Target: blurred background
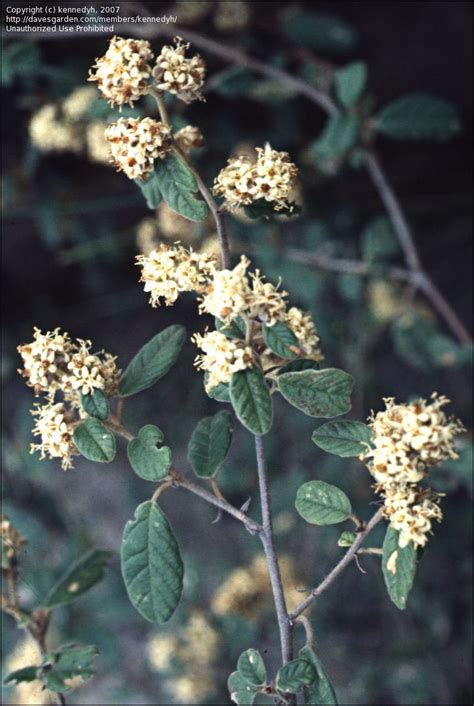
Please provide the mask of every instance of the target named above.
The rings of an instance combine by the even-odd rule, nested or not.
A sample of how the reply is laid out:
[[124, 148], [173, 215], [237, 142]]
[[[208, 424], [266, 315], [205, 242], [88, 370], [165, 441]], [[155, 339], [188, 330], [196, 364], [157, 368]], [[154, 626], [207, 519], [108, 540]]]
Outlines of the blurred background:
[[[182, 548], [186, 569], [184, 598], [173, 619], [165, 626], [148, 625], [131, 607], [121, 579], [118, 555], [123, 525], [149, 493], [149, 485], [130, 472], [123, 444], [110, 467], [77, 460], [75, 469], [64, 474], [59, 465], [30, 454], [33, 394], [17, 374], [17, 344], [32, 340], [33, 325], [47, 331], [58, 326], [118, 356], [120, 367], [156, 332], [177, 321], [191, 334], [205, 328], [192, 297], [182, 296], [173, 308], [150, 308], [133, 257], [159, 242], [180, 240], [198, 250], [216, 246], [212, 223], [189, 224], [161, 207], [155, 217], [135, 185], [108, 165], [102, 137], [104, 123], [117, 117], [85, 79], [92, 62], [106, 51], [107, 34], [52, 38], [8, 34], [3, 45], [3, 339], [3, 510], [30, 540], [22, 570], [24, 603], [34, 607], [66, 566], [91, 546], [115, 550], [103, 583], [57, 614], [50, 633], [54, 643], [75, 640], [100, 646], [96, 678], [67, 697], [69, 703], [148, 704], [182, 703], [229, 704], [226, 681], [241, 651], [253, 645], [266, 654], [267, 664], [277, 666], [278, 648], [271, 600], [259, 544], [229, 517], [213, 525], [214, 514], [207, 505], [176, 490], [167, 492], [162, 501]], [[450, 409], [470, 428], [470, 349], [455, 340], [422, 296], [410, 297], [386, 275], [390, 264], [403, 264], [373, 185], [353, 154], [324, 163], [316, 160], [313, 147], [327, 117], [304, 97], [291, 93], [283, 84], [230, 65], [202, 50], [210, 72], [206, 103], [169, 103], [175, 126], [199, 125], [206, 143], [192, 155], [209, 185], [233, 151], [246, 151], [269, 140], [274, 148], [289, 151], [301, 172], [301, 216], [260, 222], [236, 215], [227, 220], [235, 255], [246, 251], [273, 282], [280, 276], [293, 304], [311, 311], [317, 323], [328, 365], [349, 370], [357, 380], [352, 418], [363, 420], [390, 395], [402, 400], [436, 390], [453, 400]], [[234, 2], [140, 3], [152, 14], [177, 13], [178, 23], [321, 85], [329, 74], [327, 63], [342, 65], [359, 58], [368, 64], [367, 106], [379, 107], [413, 90], [431, 93], [456, 104], [464, 128], [452, 141], [442, 143], [378, 140], [377, 149], [412, 224], [423, 264], [466, 325], [470, 326], [471, 200], [471, 4], [467, 2]], [[387, 597], [377, 557], [363, 557], [363, 575], [354, 564], [316, 603], [311, 614], [318, 650], [343, 704], [472, 704], [470, 645], [471, 447], [468, 433], [459, 442], [460, 459], [434, 471], [433, 486], [447, 495], [443, 503], [445, 518], [427, 547], [406, 611], [400, 612]], [[305, 524], [294, 510], [294, 495], [301, 482], [316, 478], [336, 483], [350, 495], [356, 512], [368, 519], [374, 498], [369, 475], [360, 462], [330, 457], [310, 442], [318, 422], [277, 401], [273, 433], [267, 443], [278, 549], [290, 604], [301, 601], [297, 588], [315, 585], [342, 553], [336, 542], [342, 527], [315, 528]], [[124, 413], [130, 429], [152, 422], [164, 430], [178, 467], [189, 472], [185, 448], [197, 420], [220, 409], [204, 392], [202, 376], [193, 366], [196, 349], [189, 340], [176, 366], [154, 388], [129, 400]], [[221, 490], [237, 507], [252, 496], [251, 514], [258, 518], [258, 491], [251, 438], [237, 428], [228, 462], [218, 476]], [[8, 616], [4, 621], [3, 658], [8, 670], [28, 664], [31, 649]], [[303, 264], [307, 253], [369, 261], [370, 276], [330, 272]], [[12, 688], [4, 693], [6, 703], [45, 703], [45, 695]], [[155, 115], [153, 104], [143, 99], [129, 115]], [[308, 31], [308, 14], [321, 13], [318, 32]], [[156, 54], [167, 39], [151, 39]], [[382, 527], [372, 542], [382, 542]]]

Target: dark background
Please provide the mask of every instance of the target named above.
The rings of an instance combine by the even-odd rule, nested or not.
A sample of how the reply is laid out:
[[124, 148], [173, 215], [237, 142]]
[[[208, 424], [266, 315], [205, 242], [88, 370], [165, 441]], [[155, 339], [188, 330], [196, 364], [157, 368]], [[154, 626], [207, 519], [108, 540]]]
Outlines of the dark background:
[[[117, 355], [122, 368], [143, 342], [170, 323], [179, 322], [191, 333], [204, 328], [191, 298], [182, 297], [174, 308], [151, 309], [137, 280], [135, 227], [147, 213], [139, 192], [123, 175], [72, 154], [40, 154], [29, 146], [28, 126], [32, 113], [46, 102], [58, 101], [84, 82], [90, 64], [105, 51], [106, 35], [64, 40], [6, 35], [5, 50], [12, 42], [36, 42], [42, 61], [4, 85], [3, 118], [3, 398], [5, 510], [31, 540], [24, 573], [35, 599], [68, 562], [92, 545], [118, 549], [123, 526], [137, 504], [148, 497], [147, 484], [131, 476], [123, 447], [111, 467], [77, 461], [75, 470], [64, 474], [56, 464], [29, 457], [32, 394], [16, 373], [18, 343], [31, 340], [33, 325], [48, 330], [58, 326]], [[360, 257], [360, 234], [368, 220], [384, 212], [366, 172], [345, 167], [332, 179], [317, 172], [304, 155], [325, 124], [325, 115], [301, 95], [268, 102], [255, 100], [244, 90], [236, 96], [212, 91], [204, 104], [173, 104], [172, 110], [203, 131], [207, 145], [196, 159], [209, 184], [237, 143], [262, 144], [267, 138], [301, 165], [306, 207], [300, 219], [262, 226], [231, 219], [230, 236], [249, 245], [270, 280], [281, 274], [295, 304], [311, 309], [320, 329], [328, 365], [345, 367], [359, 380], [353, 416], [362, 420], [388, 395], [403, 399], [437, 390], [453, 399], [452, 410], [470, 427], [469, 370], [463, 365], [427, 364], [395, 342], [392, 320], [381, 326], [367, 313], [369, 281], [356, 281], [289, 263], [282, 252], [286, 244], [300, 248], [322, 247], [338, 256]], [[377, 141], [377, 149], [412, 224], [423, 264], [466, 324], [470, 323], [471, 203], [471, 4], [467, 2], [254, 2], [248, 27], [237, 32], [216, 30], [210, 15], [191, 27], [296, 73], [311, 56], [284, 34], [285, 13], [301, 10], [329, 13], [349, 23], [360, 35], [353, 51], [320, 53], [324, 59], [342, 65], [356, 58], [368, 62], [370, 92], [379, 107], [412, 90], [429, 92], [456, 104], [464, 130], [448, 143]], [[461, 463], [436, 471], [439, 489], [449, 493], [443, 503], [445, 518], [427, 547], [406, 612], [400, 613], [387, 597], [376, 557], [364, 559], [365, 576], [352, 565], [312, 611], [318, 649], [343, 704], [471, 704], [470, 643], [470, 465], [466, 435]], [[143, 622], [128, 603], [115, 557], [103, 583], [57, 618], [55, 640], [94, 642], [101, 648], [97, 678], [68, 699], [73, 703], [167, 703], [172, 694], [163, 690], [163, 678], [150, 670], [144, 655], [147, 639], [160, 630]], [[335, 544], [341, 528], [306, 527], [291, 508], [299, 483], [317, 477], [344, 487], [362, 517], [370, 516], [370, 478], [361, 464], [328, 457], [310, 442], [314, 421], [278, 403], [274, 430], [268, 451], [276, 513], [289, 512], [291, 529], [278, 534], [279, 552], [292, 555], [307, 586], [316, 583], [341, 553]], [[176, 632], [195, 605], [207, 612], [212, 594], [234, 567], [247, 564], [260, 549], [230, 518], [211, 526], [212, 511], [175, 490], [162, 499], [183, 549], [189, 577], [183, 603], [170, 623]], [[194, 346], [188, 341], [175, 369], [153, 389], [129, 401], [125, 417], [133, 429], [146, 422], [159, 424], [175, 452], [176, 465], [186, 467], [186, 443], [198, 418], [219, 408], [203, 392], [201, 374], [193, 368]], [[241, 650], [254, 646], [267, 651], [269, 664], [278, 657], [271, 615], [252, 625], [241, 619], [228, 624], [210, 615], [226, 642], [215, 668], [217, 690], [206, 703], [228, 703], [225, 682]], [[249, 438], [239, 429], [220, 483], [229, 500], [238, 506], [251, 494], [257, 517], [257, 488]], [[19, 636], [6, 618], [4, 647], [7, 658]], [[203, 52], [211, 76], [226, 67], [222, 61]], [[168, 3], [144, 3], [154, 15], [169, 9]], [[163, 40], [151, 40], [157, 54]], [[440, 334], [451, 336], [438, 321]]]

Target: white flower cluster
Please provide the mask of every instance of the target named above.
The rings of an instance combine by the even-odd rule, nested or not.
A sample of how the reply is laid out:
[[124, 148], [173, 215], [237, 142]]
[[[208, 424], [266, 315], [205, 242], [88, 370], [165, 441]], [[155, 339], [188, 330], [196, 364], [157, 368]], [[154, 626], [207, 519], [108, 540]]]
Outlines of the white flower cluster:
[[36, 395], [43, 394], [46, 399], [46, 404], [36, 404], [32, 414], [37, 418], [33, 431], [33, 435], [41, 437], [41, 443], [32, 445], [32, 451], [39, 450], [42, 458], [61, 458], [63, 469], [72, 468], [71, 457], [78, 453], [73, 441], [73, 433], [81, 414], [81, 395], [89, 394], [100, 388], [108, 397], [116, 392], [119, 374], [114, 356], [105, 352], [91, 353], [91, 342], [82, 339], [72, 340], [67, 332], [61, 332], [59, 328], [43, 334], [40, 329], [34, 328], [34, 341], [17, 347], [25, 367], [18, 372], [26, 379], [27, 385], [33, 387]]
[[149, 42], [145, 40], [129, 39], [114, 36], [111, 40], [105, 55], [97, 59], [89, 74], [88, 80], [97, 81], [99, 89], [111, 106], [118, 105], [120, 109], [125, 104], [132, 106], [139, 98], [147, 93], [149, 89], [149, 81], [152, 71], [150, 63], [153, 58], [153, 54]]
[[464, 430], [459, 420], [447, 417], [442, 408], [450, 402], [447, 398], [434, 393], [430, 402], [420, 399], [408, 404], [397, 404], [393, 398], [385, 398], [386, 409], [372, 416], [369, 423], [372, 433], [372, 445], [360, 458], [367, 461], [368, 469], [376, 481], [376, 489], [384, 498], [384, 512], [393, 527], [400, 532], [399, 544], [402, 548], [410, 542], [416, 547], [425, 545], [431, 528], [431, 519], [442, 520], [442, 513], [438, 505], [439, 496], [429, 489], [420, 488], [417, 484], [426, 476], [430, 468], [444, 460], [458, 457], [454, 447], [454, 437]]
[[182, 42], [181, 38], [175, 37], [173, 41], [175, 46], [165, 45], [157, 57], [156, 64], [153, 70], [153, 76], [156, 82], [156, 86], [159, 91], [168, 91], [186, 103], [190, 103], [195, 100], [203, 100], [202, 91], [206, 73], [206, 65], [201, 56], [197, 54], [190, 58], [186, 58], [185, 54], [190, 45]]
[[223, 197], [228, 208], [233, 209], [250, 204], [261, 199], [271, 203], [276, 211], [289, 208], [289, 202], [290, 193], [294, 187], [298, 169], [290, 160], [288, 153], [275, 151], [268, 142], [263, 148], [256, 148], [257, 156], [256, 162], [244, 155], [230, 158], [227, 165], [219, 174], [215, 180], [214, 193]]
[[153, 168], [154, 160], [158, 158], [164, 158], [171, 148], [171, 129], [161, 122], [148, 118], [141, 119], [133, 118], [120, 118], [117, 122], [110, 124], [105, 131], [105, 138], [110, 145], [112, 157], [117, 170], [124, 172], [128, 178], [145, 180]]
[[144, 283], [144, 291], [150, 293], [150, 302], [153, 307], [160, 305], [160, 299], [163, 299], [166, 305], [171, 305], [176, 301], [180, 293], [193, 291], [200, 292], [205, 288], [215, 271], [215, 260], [211, 255], [195, 253], [192, 248], [188, 250], [179, 244], [172, 246], [161, 244], [159, 248], [154, 250], [147, 255], [140, 255], [136, 257], [137, 264], [142, 267], [140, 281]]
[[254, 355], [251, 347], [247, 345], [242, 341], [229, 339], [224, 334], [214, 330], [203, 335], [196, 333], [191, 338], [201, 350], [202, 354], [197, 356], [195, 362], [196, 366], [207, 373], [206, 392], [211, 392], [213, 388], [222, 383], [229, 383], [234, 373], [252, 367], [254, 363]]

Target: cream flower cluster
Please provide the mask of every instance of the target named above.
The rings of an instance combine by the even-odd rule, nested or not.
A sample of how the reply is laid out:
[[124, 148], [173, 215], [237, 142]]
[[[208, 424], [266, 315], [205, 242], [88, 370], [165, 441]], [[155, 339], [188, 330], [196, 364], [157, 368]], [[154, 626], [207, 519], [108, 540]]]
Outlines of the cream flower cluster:
[[160, 91], [168, 91], [187, 104], [197, 100], [203, 100], [202, 91], [206, 73], [206, 65], [201, 56], [197, 54], [190, 58], [186, 58], [185, 54], [190, 45], [182, 42], [181, 38], [175, 36], [173, 45], [165, 45], [158, 56], [153, 71], [153, 76], [156, 82], [156, 88]]
[[83, 148], [83, 139], [81, 133], [76, 124], [65, 120], [62, 116], [59, 106], [52, 104], [46, 104], [36, 111], [32, 117], [29, 126], [29, 135], [32, 144], [42, 152], [47, 153], [56, 153], [67, 152], [80, 153]]
[[40, 443], [31, 445], [31, 452], [39, 450], [42, 458], [60, 458], [65, 470], [72, 467], [71, 457], [78, 453], [73, 440], [74, 429], [82, 414], [81, 395], [89, 394], [98, 388], [109, 396], [115, 393], [120, 372], [117, 368], [115, 357], [103, 351], [98, 353], [91, 353], [91, 342], [82, 339], [72, 340], [67, 332], [62, 332], [59, 328], [42, 334], [40, 329], [34, 328], [34, 341], [17, 347], [25, 367], [19, 371], [26, 380], [28, 386], [33, 387], [36, 395], [45, 394], [46, 403], [36, 405], [32, 413], [36, 419], [33, 434], [40, 437]]
[[368, 469], [376, 481], [376, 489], [384, 498], [384, 512], [394, 528], [400, 532], [399, 544], [402, 548], [410, 542], [416, 547], [425, 545], [431, 528], [431, 519], [442, 520], [442, 513], [438, 505], [439, 495], [428, 489], [422, 489], [417, 485], [427, 474], [430, 468], [444, 460], [458, 457], [454, 447], [454, 437], [464, 430], [459, 420], [447, 417], [443, 409], [450, 401], [434, 392], [430, 402], [420, 399], [408, 404], [397, 404], [393, 398], [385, 398], [386, 409], [372, 416], [369, 423], [372, 433], [372, 446], [360, 457], [367, 461]]
[[189, 125], [177, 131], [174, 135], [174, 140], [180, 149], [187, 154], [193, 149], [201, 147], [204, 142], [204, 138], [199, 128]]
[[221, 383], [229, 383], [234, 373], [252, 367], [254, 363], [253, 349], [242, 341], [229, 339], [223, 334], [218, 331], [211, 331], [202, 335], [197, 333], [192, 336], [192, 340], [203, 353], [195, 358], [195, 366], [207, 373], [206, 390], [208, 392]]
[[151, 64], [153, 54], [149, 42], [145, 40], [129, 39], [114, 36], [111, 40], [105, 55], [97, 59], [89, 74], [88, 80], [97, 81], [99, 90], [112, 107], [116, 105], [120, 108], [125, 104], [132, 106], [139, 98], [147, 93], [149, 89], [149, 82], [152, 73]]
[[105, 138], [110, 145], [113, 161], [118, 171], [123, 171], [128, 178], [145, 180], [153, 168], [154, 160], [158, 158], [164, 158], [171, 148], [171, 129], [161, 122], [148, 118], [141, 119], [133, 118], [121, 118], [116, 122], [110, 124], [105, 131]]
[[174, 303], [181, 292], [195, 291], [200, 292], [206, 287], [215, 270], [215, 261], [212, 256], [205, 254], [199, 254], [178, 244], [171, 246], [162, 243], [159, 248], [154, 250], [147, 255], [140, 255], [136, 257], [136, 264], [142, 267], [140, 281], [144, 283], [144, 291], [150, 293], [150, 302], [153, 307], [159, 306], [162, 298], [167, 306]]
[[228, 208], [232, 209], [250, 204], [260, 199], [270, 202], [276, 211], [289, 208], [288, 202], [291, 191], [294, 187], [298, 169], [290, 160], [288, 153], [275, 151], [268, 142], [263, 148], [256, 148], [257, 156], [256, 162], [244, 155], [230, 158], [227, 165], [219, 174], [215, 180], [214, 193], [223, 197]]

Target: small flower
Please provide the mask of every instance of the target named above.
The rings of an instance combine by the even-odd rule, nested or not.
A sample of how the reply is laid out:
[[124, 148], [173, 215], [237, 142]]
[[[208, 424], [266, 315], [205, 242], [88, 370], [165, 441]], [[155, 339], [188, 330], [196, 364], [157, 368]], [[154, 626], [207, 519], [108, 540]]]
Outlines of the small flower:
[[181, 38], [175, 36], [174, 41], [175, 46], [165, 45], [156, 59], [156, 64], [153, 70], [153, 76], [156, 82], [156, 88], [161, 91], [167, 91], [175, 95], [186, 103], [190, 103], [195, 100], [204, 100], [201, 92], [206, 73], [206, 65], [201, 56], [197, 54], [190, 58], [186, 58], [185, 54], [190, 45], [182, 43]]
[[295, 179], [298, 173], [298, 169], [289, 159], [288, 153], [275, 151], [268, 142], [263, 148], [256, 147], [257, 159], [253, 162], [248, 156], [242, 155], [235, 158], [230, 158], [226, 167], [220, 172], [215, 181], [214, 194], [224, 196], [227, 207], [231, 210], [244, 205], [248, 205], [260, 199], [272, 203], [275, 210], [278, 211], [289, 207], [288, 200], [295, 186]]
[[319, 361], [324, 357], [320, 348], [320, 338], [317, 333], [316, 325], [310, 313], [302, 310], [296, 307], [291, 307], [286, 314], [286, 322], [300, 343], [301, 349], [305, 356], [314, 360]]
[[448, 399], [435, 393], [430, 403], [423, 399], [407, 404], [396, 404], [394, 398], [385, 398], [386, 410], [373, 415], [369, 422], [372, 432], [372, 447], [362, 457], [368, 461], [368, 469], [377, 482], [383, 486], [392, 483], [416, 483], [426, 476], [430, 466], [435, 465], [446, 459], [459, 457], [454, 448], [454, 437], [464, 430], [460, 421], [447, 417], [442, 408], [449, 403]]
[[188, 125], [175, 133], [174, 138], [179, 148], [188, 154], [193, 149], [201, 147], [205, 141], [199, 128]]
[[399, 532], [399, 547], [404, 548], [411, 542], [415, 548], [425, 546], [432, 528], [432, 521], [441, 522], [443, 515], [439, 503], [442, 496], [429, 489], [417, 490], [409, 486], [402, 486], [387, 490], [384, 501], [384, 516], [389, 520], [391, 527]]
[[229, 383], [233, 373], [252, 367], [254, 362], [252, 349], [241, 341], [231, 340], [218, 331], [211, 331], [203, 335], [196, 333], [192, 338], [196, 345], [203, 351], [203, 355], [198, 355], [195, 360], [195, 365], [208, 373], [206, 388], [208, 392], [221, 383]]
[[250, 263], [246, 257], [242, 256], [239, 264], [231, 270], [225, 269], [215, 271], [213, 278], [200, 302], [199, 308], [201, 313], [208, 313], [227, 323], [239, 316], [248, 308], [252, 293], [249, 280], [246, 274], [247, 269]]
[[67, 364], [67, 375], [62, 379], [63, 390], [66, 394], [70, 391], [85, 395], [92, 393], [96, 389], [104, 390], [107, 395], [113, 394], [116, 389], [119, 373], [116, 364], [116, 357], [102, 351], [99, 355], [90, 353], [92, 342], [78, 339], [77, 349], [71, 356]]
[[104, 56], [97, 59], [89, 75], [88, 80], [98, 82], [98, 87], [111, 106], [118, 105], [120, 109], [125, 103], [131, 106], [142, 96], [148, 93], [151, 74], [151, 62], [153, 55], [149, 42], [145, 40], [125, 39], [115, 35], [111, 40], [108, 48]]
[[118, 171], [123, 171], [131, 179], [139, 179], [146, 180], [153, 167], [154, 160], [158, 158], [163, 159], [171, 148], [171, 129], [162, 123], [149, 118], [140, 119], [134, 118], [120, 118], [117, 122], [110, 124], [105, 131], [105, 137], [110, 145], [111, 153], [114, 163]]
[[73, 440], [74, 424], [74, 414], [61, 403], [49, 403], [42, 405], [36, 404], [32, 413], [37, 419], [32, 434], [41, 438], [41, 443], [31, 445], [31, 452], [38, 450], [41, 458], [60, 458], [62, 467], [65, 471], [73, 467], [71, 457], [80, 454]]
[[149, 664], [154, 671], [161, 672], [167, 671], [171, 666], [178, 653], [179, 641], [176, 635], [165, 634], [163, 635], [156, 635], [151, 638], [147, 646], [147, 653]]
[[85, 86], [76, 89], [63, 100], [61, 105], [64, 116], [69, 120], [74, 122], [84, 119], [87, 115], [88, 111], [96, 100], [96, 90], [91, 86]]
[[17, 349], [23, 361], [24, 369], [18, 371], [27, 381], [27, 385], [33, 387], [37, 396], [41, 392], [53, 394], [61, 387], [63, 378], [67, 373], [67, 365], [74, 350], [74, 346], [67, 332], [61, 333], [59, 327], [51, 332], [42, 333], [36, 326], [34, 330], [33, 342], [21, 345]]
[[248, 306], [248, 314], [251, 318], [255, 318], [266, 324], [267, 326], [271, 326], [285, 318], [286, 312], [286, 303], [285, 299], [289, 293], [283, 290], [279, 291], [277, 286], [265, 281], [259, 270], [257, 270], [251, 275], [252, 281], [252, 290]]
[[160, 306], [160, 299], [164, 299], [165, 305], [172, 305], [177, 299], [180, 292], [193, 291], [202, 292], [208, 284], [215, 269], [215, 260], [211, 255], [195, 253], [192, 249], [188, 250], [178, 244], [171, 247], [162, 243], [159, 248], [146, 255], [140, 255], [136, 257], [136, 264], [142, 267], [140, 282], [145, 282], [144, 291], [150, 293], [150, 302], [153, 307]]

